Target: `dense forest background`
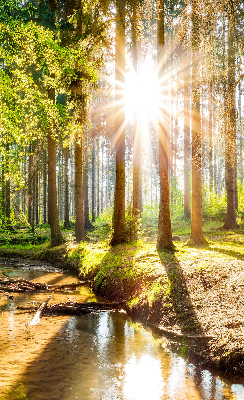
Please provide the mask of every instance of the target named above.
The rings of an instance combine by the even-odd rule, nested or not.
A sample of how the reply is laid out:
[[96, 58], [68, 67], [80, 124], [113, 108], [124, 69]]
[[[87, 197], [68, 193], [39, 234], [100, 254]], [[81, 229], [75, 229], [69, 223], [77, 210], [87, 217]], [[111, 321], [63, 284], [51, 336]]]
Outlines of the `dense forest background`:
[[63, 243], [62, 229], [75, 228], [76, 241], [81, 241], [97, 221], [102, 221], [106, 231], [112, 230], [111, 244], [122, 243], [136, 238], [141, 227], [146, 236], [157, 234], [157, 248], [169, 248], [173, 246], [171, 224], [191, 222], [191, 243], [205, 244], [202, 226], [203, 220], [220, 220], [224, 229], [234, 229], [243, 222], [244, 210], [243, 169], [243, 25], [244, 2], [240, 1], [185, 0], [181, 1], [115, 0], [34, 0], [30, 1], [0, 0], [0, 197], [1, 230], [10, 233], [19, 227], [28, 227], [34, 231], [36, 227], [50, 225], [52, 246]]

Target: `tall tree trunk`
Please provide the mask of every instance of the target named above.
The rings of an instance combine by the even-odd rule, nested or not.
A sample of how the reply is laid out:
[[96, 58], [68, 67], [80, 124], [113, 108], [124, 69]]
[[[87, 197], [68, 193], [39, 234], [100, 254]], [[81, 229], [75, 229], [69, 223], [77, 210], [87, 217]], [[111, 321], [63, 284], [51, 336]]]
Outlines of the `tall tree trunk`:
[[[5, 208], [6, 226], [7, 229], [12, 230], [11, 217], [11, 210], [10, 197], [11, 193], [10, 188], [11, 190], [10, 183], [10, 178], [8, 177], [5, 182], [5, 198], [6, 204]], [[7, 143], [6, 146], [6, 172], [9, 173], [10, 167], [9, 163], [10, 163], [9, 147], [9, 143]]]
[[106, 162], [107, 160], [106, 177], [106, 210], [108, 210], [109, 205], [110, 201], [109, 196], [110, 198], [109, 193], [109, 149], [108, 142], [107, 140], [106, 152], [107, 158]]
[[84, 147], [84, 162], [83, 160], [84, 167], [83, 180], [84, 200], [84, 216], [85, 230], [91, 229], [94, 227], [93, 226], [90, 221], [89, 216], [89, 194], [88, 175], [88, 139], [86, 136], [86, 144]]
[[213, 83], [212, 81], [209, 88], [210, 94], [209, 113], [209, 177], [210, 181], [209, 188], [210, 186], [210, 191], [213, 192], [214, 183], [213, 168], [213, 98], [214, 100], [213, 91]]
[[75, 233], [76, 241], [79, 242], [84, 239], [85, 234], [84, 219], [84, 204], [83, 181], [83, 158], [82, 137], [80, 133], [76, 138], [75, 145], [75, 214], [76, 218], [75, 227]]
[[[201, 180], [202, 158], [202, 145], [201, 130], [200, 107], [200, 91], [198, 83], [194, 83], [197, 77], [197, 66], [195, 62], [193, 62], [192, 73], [192, 80], [193, 84], [192, 95], [192, 198], [191, 221], [191, 231], [190, 240], [195, 245], [201, 245], [207, 243], [203, 236], [202, 225], [202, 184]], [[197, 0], [192, 0], [192, 41], [193, 61], [194, 59], [194, 54], [199, 50], [200, 32], [199, 19], [197, 7]]]
[[239, 123], [240, 129], [239, 127], [240, 147], [240, 183], [242, 187], [243, 185], [243, 140], [242, 133], [243, 135], [242, 118], [242, 100], [241, 102], [242, 96], [241, 83], [239, 83], [239, 96], [238, 100], [239, 118]]
[[[159, 217], [158, 221], [157, 244], [158, 250], [162, 249], [173, 248], [170, 213], [169, 200], [168, 164], [168, 143], [167, 120], [166, 114], [162, 104], [160, 102], [158, 130], [159, 128], [159, 165], [160, 187]], [[164, 71], [164, 46], [165, 42], [164, 33], [164, 0], [160, 0], [158, 5], [157, 32], [157, 55], [158, 77], [161, 97], [162, 95], [162, 91]]]
[[100, 162], [99, 155], [100, 157], [99, 144], [99, 136], [96, 141], [97, 143], [97, 152], [96, 150], [97, 160], [96, 166], [97, 168], [97, 172], [96, 177], [97, 175], [96, 188], [97, 199], [96, 202], [97, 206], [96, 211], [97, 217], [99, 217], [100, 211]]
[[103, 202], [104, 196], [103, 198], [104, 194], [103, 190], [104, 182], [103, 176], [104, 172], [104, 139], [105, 138], [101, 137], [101, 142], [102, 140], [101, 147], [101, 154], [102, 158], [101, 163], [101, 203], [100, 201], [101, 205], [101, 215], [103, 212], [103, 208], [104, 204]]
[[[57, 246], [63, 243], [63, 240], [59, 224], [58, 211], [57, 198], [56, 175], [56, 141], [53, 135], [51, 128], [49, 128], [48, 133], [48, 213], [49, 223], [51, 231], [51, 246]], [[54, 104], [55, 100], [55, 90], [51, 88], [48, 91], [48, 97]]]
[[67, 146], [64, 151], [65, 162], [64, 177], [65, 188], [64, 205], [64, 227], [66, 228], [70, 228], [69, 213], [69, 180], [68, 169], [69, 153], [69, 149]]
[[115, 118], [116, 162], [115, 196], [114, 204], [113, 227], [114, 228], [113, 235], [111, 242], [111, 245], [115, 245], [126, 241], [125, 232], [125, 116], [124, 97], [125, 75], [125, 4], [124, 0], [116, 0], [116, 17], [115, 40]]
[[[141, 138], [139, 124], [138, 111], [135, 111], [134, 117], [133, 130], [133, 183], [133, 214], [135, 217], [139, 217], [141, 210]], [[139, 63], [140, 59], [139, 50], [138, 27], [137, 12], [138, 14], [138, 3], [136, 2], [134, 6], [133, 13], [132, 26], [133, 64], [133, 68], [136, 77], [139, 73]]]
[[232, 13], [230, 9], [229, 12], [228, 42], [227, 63], [228, 61], [227, 78], [227, 91], [228, 101], [227, 124], [226, 151], [226, 169], [227, 177], [226, 175], [227, 193], [227, 207], [226, 218], [225, 222], [223, 226], [224, 229], [235, 229], [237, 225], [236, 219], [235, 208], [236, 198], [235, 200], [236, 190], [236, 131], [235, 108], [234, 100], [235, 78], [235, 54], [234, 31], [234, 25], [232, 19]]
[[95, 191], [96, 173], [95, 164], [96, 154], [95, 145], [96, 147], [95, 140], [94, 139], [92, 146], [92, 222], [95, 222], [95, 210], [96, 204]]
[[190, 187], [189, 183], [190, 167], [190, 105], [189, 92], [188, 88], [185, 88], [184, 101], [184, 213], [185, 217], [190, 218], [191, 211], [190, 210]]
[[29, 152], [28, 171], [28, 222], [32, 227], [32, 220], [33, 206], [33, 202], [32, 183], [33, 165], [33, 157], [32, 150], [32, 146], [30, 143], [29, 148]]
[[[21, 192], [22, 210], [22, 212], [25, 216], [26, 210], [26, 192], [24, 187]], [[26, 177], [26, 148], [24, 148], [24, 158], [22, 164], [22, 176]]]
[[[39, 223], [39, 174], [40, 173], [36, 172], [35, 181], [35, 225], [38, 225]], [[37, 161], [37, 165], [36, 167], [38, 171], [38, 165], [39, 163]]]
[[3, 166], [7, 164], [5, 162], [5, 158], [2, 154], [2, 166], [1, 183], [2, 183], [1, 188], [2, 188], [1, 193], [1, 213], [2, 227], [6, 226], [5, 225], [6, 217], [5, 219], [6, 213], [6, 201], [5, 197], [6, 192], [5, 187], [5, 166]]
[[44, 150], [43, 153], [43, 164], [44, 162], [43, 169], [43, 224], [46, 224], [47, 222], [47, 163], [47, 157], [46, 150]]

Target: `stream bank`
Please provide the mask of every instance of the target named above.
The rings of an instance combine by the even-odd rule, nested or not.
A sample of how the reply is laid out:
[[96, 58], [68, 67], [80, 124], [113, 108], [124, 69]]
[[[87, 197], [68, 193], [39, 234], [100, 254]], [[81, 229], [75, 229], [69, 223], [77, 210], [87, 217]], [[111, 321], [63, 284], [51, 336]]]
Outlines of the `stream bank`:
[[[232, 257], [228, 254], [216, 252], [213, 247], [198, 249], [190, 249], [181, 244], [176, 252], [157, 252], [154, 244], [141, 241], [133, 244], [110, 248], [106, 242], [94, 243], [71, 244], [30, 254], [29, 256], [42, 262], [46, 261], [60, 267], [72, 269], [79, 273], [81, 279], [92, 280], [92, 288], [94, 292], [108, 300], [122, 302], [130, 316], [145, 323], [164, 335], [175, 344], [184, 345], [185, 351], [190, 358], [197, 359], [200, 364], [211, 368], [223, 371], [227, 376], [244, 377], [244, 326], [243, 319], [244, 311], [242, 298], [244, 283], [244, 261]], [[9, 257], [18, 256], [18, 252], [8, 249], [0, 250], [0, 256]], [[28, 250], [24, 255], [28, 257]], [[24, 257], [22, 252], [19, 257]]]

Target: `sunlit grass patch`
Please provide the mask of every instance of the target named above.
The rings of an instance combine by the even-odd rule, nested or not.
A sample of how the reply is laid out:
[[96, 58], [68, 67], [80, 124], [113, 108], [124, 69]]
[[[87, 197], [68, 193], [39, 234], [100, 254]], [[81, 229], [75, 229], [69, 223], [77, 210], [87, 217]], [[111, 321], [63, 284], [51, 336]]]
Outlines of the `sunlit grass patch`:
[[2, 397], [0, 397], [0, 400], [31, 400], [31, 399], [26, 393], [26, 391], [24, 386], [21, 382], [16, 388], [11, 389], [7, 389]]

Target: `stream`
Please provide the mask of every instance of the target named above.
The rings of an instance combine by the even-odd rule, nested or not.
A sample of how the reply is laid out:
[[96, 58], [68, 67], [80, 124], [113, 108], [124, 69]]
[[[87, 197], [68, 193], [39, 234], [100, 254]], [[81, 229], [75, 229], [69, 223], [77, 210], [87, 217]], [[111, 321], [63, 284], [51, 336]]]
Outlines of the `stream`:
[[[0, 293], [0, 399], [57, 400], [91, 400], [173, 400], [186, 399], [223, 400], [227, 399], [244, 400], [244, 382], [228, 380], [190, 363], [183, 357], [186, 350], [183, 345], [174, 352], [168, 350], [165, 338], [153, 336], [150, 330], [139, 324], [132, 323], [124, 312], [109, 311], [69, 317], [60, 316], [42, 317], [36, 325], [29, 325], [34, 314], [16, 310], [16, 306], [39, 304], [47, 299], [48, 293], [13, 293], [11, 299]], [[0, 274], [15, 278], [22, 278], [48, 284], [63, 284], [76, 282], [77, 278], [70, 273], [48, 266], [23, 264], [15, 265], [0, 264]], [[81, 287], [72, 292], [54, 293], [49, 304], [70, 300], [81, 302], [100, 300], [86, 287]]]

